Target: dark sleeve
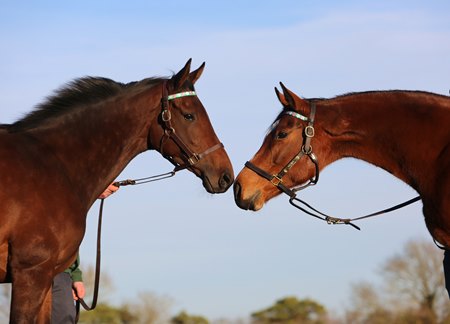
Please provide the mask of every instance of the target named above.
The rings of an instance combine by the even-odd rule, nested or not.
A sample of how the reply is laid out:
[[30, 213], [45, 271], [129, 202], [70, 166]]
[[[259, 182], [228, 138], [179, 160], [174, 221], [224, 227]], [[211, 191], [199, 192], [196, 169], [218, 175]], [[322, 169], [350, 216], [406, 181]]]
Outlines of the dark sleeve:
[[80, 268], [79, 269], [80, 261], [80, 257], [78, 253], [77, 258], [73, 264], [66, 270], [70, 275], [73, 282], [76, 282], [83, 281], [82, 276], [82, 272]]

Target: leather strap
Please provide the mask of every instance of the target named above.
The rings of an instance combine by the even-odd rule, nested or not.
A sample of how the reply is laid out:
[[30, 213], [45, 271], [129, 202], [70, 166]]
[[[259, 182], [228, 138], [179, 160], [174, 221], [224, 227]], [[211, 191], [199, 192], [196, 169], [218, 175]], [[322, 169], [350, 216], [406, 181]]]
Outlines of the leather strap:
[[101, 257], [101, 236], [102, 220], [103, 212], [104, 198], [102, 198], [100, 204], [98, 220], [97, 237], [96, 261], [95, 273], [94, 284], [93, 298], [91, 306], [87, 305], [83, 298], [78, 298], [76, 305], [76, 317], [75, 322], [77, 323], [79, 319], [80, 307], [80, 303], [86, 311], [90, 311], [95, 309], [97, 305], [100, 279]]
[[[174, 99], [178, 98], [177, 94], [169, 96], [167, 88], [167, 81], [164, 81], [162, 86], [161, 113], [161, 119], [163, 123], [164, 130], [164, 134], [161, 140], [160, 150], [163, 155], [163, 145], [165, 141], [165, 138], [171, 138], [180, 149], [186, 157], [183, 159], [185, 164], [183, 165], [179, 165], [169, 158], [169, 159], [175, 166], [175, 172], [189, 167], [197, 163], [202, 158], [216, 150], [224, 147], [222, 143], [218, 143], [207, 149], [203, 152], [199, 154], [192, 151], [177, 134], [171, 122], [172, 118], [170, 108], [169, 98]], [[185, 92], [191, 95], [195, 95], [195, 92]]]
[[272, 175], [248, 161], [245, 164], [245, 166], [253, 171], [262, 177], [268, 180], [286, 194], [291, 197], [295, 197], [296, 193], [295, 192], [291, 190], [282, 183], [282, 179], [278, 178], [278, 176], [274, 175]]
[[[389, 208], [363, 216], [354, 218], [339, 218], [330, 216], [321, 212], [302, 200], [296, 197], [296, 192], [317, 183], [319, 178], [319, 172], [318, 161], [312, 150], [311, 141], [314, 136], [314, 123], [316, 108], [316, 104], [313, 100], [310, 104], [311, 110], [309, 118], [295, 112], [288, 111], [286, 114], [300, 119], [304, 121], [308, 121], [308, 126], [303, 130], [304, 142], [300, 151], [296, 156], [294, 156], [278, 174], [273, 175], [260, 168], [248, 161], [244, 165], [260, 176], [271, 182], [275, 186], [290, 197], [289, 201], [291, 205], [309, 215], [325, 221], [329, 224], [345, 224], [350, 225], [356, 229], [361, 230], [358, 226], [352, 223], [354, 221], [376, 216], [390, 212], [406, 206], [420, 200], [420, 195], [407, 201]], [[304, 155], [308, 156], [315, 166], [315, 176], [305, 184], [292, 188], [288, 188], [283, 184], [282, 179], [289, 171]], [[306, 207], [301, 206], [295, 202], [299, 203]]]
[[[162, 85], [161, 114], [161, 119], [163, 122], [164, 130], [164, 134], [161, 140], [161, 154], [163, 154], [163, 149], [164, 137], [171, 138], [187, 157], [184, 165], [177, 165], [174, 161], [170, 160], [175, 166], [173, 171], [154, 176], [138, 179], [126, 179], [128, 180], [113, 182], [117, 186], [136, 185], [161, 180], [174, 176], [176, 172], [192, 166], [207, 155], [225, 146], [220, 142], [207, 149], [199, 154], [192, 152], [189, 148], [176, 133], [171, 123], [171, 115], [169, 101], [169, 97], [171, 100], [185, 96], [191, 96], [196, 95], [195, 92], [191, 91], [186, 92], [169, 96], [167, 90], [167, 81], [165, 80]], [[79, 317], [80, 303], [86, 311], [94, 310], [97, 304], [100, 276], [101, 254], [101, 228], [103, 211], [104, 199], [101, 199], [97, 233], [97, 246], [96, 265], [94, 287], [93, 300], [91, 306], [88, 306], [82, 298], [79, 298], [76, 303], [76, 322], [78, 322]]]
[[[312, 151], [311, 141], [315, 134], [314, 128], [314, 124], [316, 108], [316, 102], [310, 102], [310, 114], [309, 118], [305, 117], [302, 115], [294, 112], [288, 111], [285, 114], [295, 117], [304, 121], [308, 121], [308, 125], [303, 129], [303, 143], [299, 152], [275, 175], [270, 174], [264, 170], [258, 167], [251, 162], [246, 161], [245, 166], [272, 183], [272, 184], [291, 197], [295, 197], [297, 191], [301, 190], [309, 186], [317, 183], [319, 176], [319, 170], [317, 158], [315, 156]], [[315, 176], [305, 184], [291, 189], [284, 185], [282, 179], [290, 170], [304, 155], [308, 156], [315, 166]]]

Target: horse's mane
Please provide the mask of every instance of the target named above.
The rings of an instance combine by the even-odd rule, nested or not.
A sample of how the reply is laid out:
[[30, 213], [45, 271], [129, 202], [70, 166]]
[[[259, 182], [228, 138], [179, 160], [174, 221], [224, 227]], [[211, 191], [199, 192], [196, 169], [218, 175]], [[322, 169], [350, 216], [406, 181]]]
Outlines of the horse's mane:
[[36, 106], [36, 108], [21, 119], [9, 125], [0, 125], [0, 129], [7, 129], [12, 132], [21, 131], [35, 127], [40, 124], [43, 120], [59, 116], [71, 110], [81, 106], [92, 104], [111, 98], [131, 89], [138, 91], [149, 88], [163, 80], [163, 78], [149, 78], [136, 82], [131, 82], [127, 84], [117, 82], [107, 78], [99, 77], [82, 77], [74, 80], [57, 90], [51, 96], [47, 97], [46, 101]]
[[[353, 92], [346, 93], [329, 98], [316, 97], [314, 98], [302, 98], [308, 102], [312, 102], [331, 101], [337, 99], [353, 96], [367, 95], [389, 93], [402, 93], [420, 95], [430, 96], [434, 96], [448, 99], [450, 97], [445, 95], [438, 94], [430, 92], [417, 90], [371, 90], [373, 91]], [[266, 136], [274, 128], [281, 117], [286, 111], [295, 111], [289, 107], [283, 107], [272, 123], [266, 131]]]
[[[346, 97], [350, 96], [367, 95], [374, 94], [393, 93], [403, 93], [408, 94], [425, 95], [430, 96], [428, 95], [434, 96], [448, 98], [448, 96], [425, 91], [417, 90], [372, 90], [374, 91], [353, 92], [345, 93], [334, 97], [329, 99], [330, 100], [332, 99]], [[320, 98], [316, 100], [326, 100], [328, 99]]]

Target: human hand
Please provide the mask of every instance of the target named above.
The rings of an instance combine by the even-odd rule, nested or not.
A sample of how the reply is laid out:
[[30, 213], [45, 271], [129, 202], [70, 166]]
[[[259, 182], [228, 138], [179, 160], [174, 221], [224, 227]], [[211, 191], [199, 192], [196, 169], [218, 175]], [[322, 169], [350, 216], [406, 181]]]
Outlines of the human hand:
[[85, 287], [83, 282], [79, 281], [75, 282], [73, 282], [72, 287], [72, 291], [74, 300], [78, 300], [80, 298], [84, 298], [85, 294]]
[[104, 199], [108, 197], [119, 189], [120, 188], [112, 184], [111, 183], [99, 197], [99, 199]]

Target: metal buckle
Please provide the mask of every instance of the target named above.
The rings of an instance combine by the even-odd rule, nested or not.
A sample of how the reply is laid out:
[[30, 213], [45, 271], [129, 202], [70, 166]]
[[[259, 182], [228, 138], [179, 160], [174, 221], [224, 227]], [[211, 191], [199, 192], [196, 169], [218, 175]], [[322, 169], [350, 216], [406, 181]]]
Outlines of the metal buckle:
[[200, 160], [200, 157], [196, 154], [195, 153], [190, 157], [188, 158], [188, 162], [190, 165], [194, 165], [196, 163]]
[[310, 125], [308, 125], [304, 130], [305, 136], [310, 138], [314, 137], [315, 133], [314, 127]]
[[282, 183], [282, 179], [279, 177], [277, 176], [279, 175], [273, 175], [273, 177], [270, 181], [273, 185], [278, 187], [279, 184]]

